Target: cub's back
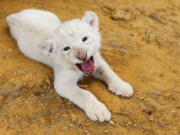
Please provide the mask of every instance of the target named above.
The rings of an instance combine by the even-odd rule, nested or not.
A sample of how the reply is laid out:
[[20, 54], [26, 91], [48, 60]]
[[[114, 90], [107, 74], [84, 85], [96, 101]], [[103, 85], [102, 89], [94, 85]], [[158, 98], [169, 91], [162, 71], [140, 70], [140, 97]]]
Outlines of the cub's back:
[[[20, 35], [22, 29], [25, 30], [36, 33], [37, 34], [48, 34], [52, 32], [54, 30], [60, 25], [60, 21], [58, 17], [54, 14], [48, 11], [39, 10], [33, 9], [26, 9], [28, 10], [24, 10], [18, 13], [12, 14], [8, 16], [7, 15], [6, 21], [7, 23], [10, 27], [11, 32], [14, 38], [17, 40]], [[12, 29], [14, 30], [11, 30]]]

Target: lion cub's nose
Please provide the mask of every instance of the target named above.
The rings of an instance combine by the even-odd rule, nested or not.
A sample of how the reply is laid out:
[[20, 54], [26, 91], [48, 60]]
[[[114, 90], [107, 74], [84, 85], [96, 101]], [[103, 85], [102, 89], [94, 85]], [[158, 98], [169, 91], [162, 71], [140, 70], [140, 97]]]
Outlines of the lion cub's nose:
[[78, 52], [77, 50], [75, 57], [76, 55], [76, 58], [82, 61], [86, 61], [87, 57], [87, 52], [85, 51], [79, 50]]

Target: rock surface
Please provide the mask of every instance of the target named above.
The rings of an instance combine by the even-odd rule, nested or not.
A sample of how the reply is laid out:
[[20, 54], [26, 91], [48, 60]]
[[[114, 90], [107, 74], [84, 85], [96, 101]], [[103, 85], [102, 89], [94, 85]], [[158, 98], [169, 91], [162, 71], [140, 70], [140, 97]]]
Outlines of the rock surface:
[[[0, 0], [0, 135], [73, 135], [154, 135], [180, 135], [180, 129], [180, 62], [180, 0], [174, 0], [112, 0], [76, 0], [9, 0]], [[100, 29], [102, 37], [102, 45], [101, 49], [102, 55], [118, 75], [131, 84], [134, 88], [135, 92], [133, 98], [127, 99], [116, 96], [108, 91], [106, 85], [97, 80], [90, 78], [84, 82], [80, 83], [80, 86], [89, 90], [101, 101], [107, 106], [112, 113], [112, 121], [104, 123], [93, 122], [88, 119], [82, 111], [70, 102], [58, 96], [53, 87], [53, 73], [51, 69], [46, 66], [29, 59], [22, 55], [18, 49], [16, 43], [10, 35], [9, 30], [5, 21], [5, 17], [10, 14], [26, 8], [35, 8], [49, 10], [56, 14], [64, 21], [74, 18], [81, 17], [86, 10], [93, 10], [98, 14], [100, 21]]]

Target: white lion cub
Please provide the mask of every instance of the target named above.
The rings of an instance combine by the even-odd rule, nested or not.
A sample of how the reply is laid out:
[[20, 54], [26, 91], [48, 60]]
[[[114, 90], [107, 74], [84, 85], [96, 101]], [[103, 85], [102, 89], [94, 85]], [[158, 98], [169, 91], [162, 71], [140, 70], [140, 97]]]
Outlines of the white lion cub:
[[98, 17], [94, 12], [90, 11], [85, 12], [84, 16], [80, 19], [74, 19], [61, 23], [57, 16], [49, 11], [45, 11], [32, 9], [28, 9], [22, 11], [18, 13], [9, 15], [6, 19], [6, 21], [10, 28], [11, 33], [14, 39], [16, 39], [19, 48], [24, 55], [30, 58], [45, 64], [53, 68], [55, 76], [54, 87], [59, 95], [70, 100], [72, 102], [85, 111], [86, 115], [92, 120], [101, 122], [105, 121], [109, 121], [111, 118], [111, 114], [104, 104], [99, 101], [93, 94], [86, 90], [79, 88], [77, 85], [78, 80], [84, 75], [92, 75], [108, 84], [109, 90], [117, 95], [120, 95], [125, 97], [129, 97], [133, 95], [133, 91], [132, 87], [117, 76], [111, 69], [108, 65], [102, 58], [99, 51], [101, 39], [98, 26]]

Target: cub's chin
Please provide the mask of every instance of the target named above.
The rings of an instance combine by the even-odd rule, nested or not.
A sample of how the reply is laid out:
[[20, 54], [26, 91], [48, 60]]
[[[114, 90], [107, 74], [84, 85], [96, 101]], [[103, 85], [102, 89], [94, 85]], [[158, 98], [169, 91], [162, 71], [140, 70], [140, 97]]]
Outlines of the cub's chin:
[[95, 67], [94, 63], [94, 59], [92, 55], [89, 59], [84, 62], [75, 64], [79, 69], [80, 71], [87, 75], [91, 75], [93, 72]]

